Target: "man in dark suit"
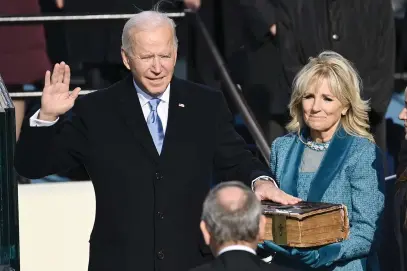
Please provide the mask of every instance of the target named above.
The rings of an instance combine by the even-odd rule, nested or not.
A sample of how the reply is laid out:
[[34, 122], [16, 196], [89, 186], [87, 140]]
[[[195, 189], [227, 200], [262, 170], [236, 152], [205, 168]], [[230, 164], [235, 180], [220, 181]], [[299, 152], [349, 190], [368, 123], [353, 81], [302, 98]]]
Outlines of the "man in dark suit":
[[[129, 271], [138, 270], [183, 271], [204, 262], [211, 254], [202, 239], [198, 228], [202, 204], [214, 175], [221, 181], [236, 179], [253, 186], [258, 197], [285, 203], [294, 203], [299, 200], [284, 193], [270, 181], [267, 168], [245, 149], [245, 144], [233, 128], [230, 115], [221, 93], [202, 86], [172, 77], [177, 55], [177, 43], [174, 22], [164, 14], [147, 10], [136, 15], [124, 25], [122, 40], [122, 57], [125, 66], [133, 75], [108, 88], [95, 92], [75, 101], [80, 89], [69, 92], [70, 69], [65, 63], [56, 64], [52, 74], [47, 70], [40, 110], [24, 123], [22, 135], [16, 150], [16, 169], [21, 175], [31, 178], [41, 177], [83, 164], [92, 180], [96, 197], [96, 217], [90, 240], [89, 271], [115, 270]], [[59, 119], [71, 108], [73, 112], [63, 121]]]
[[[210, 191], [204, 202], [200, 226], [205, 242], [210, 248], [216, 259], [211, 262], [192, 269], [189, 271], [248, 271], [275, 270], [273, 264], [267, 264], [256, 255], [257, 244], [263, 239], [266, 219], [262, 214], [262, 210], [260, 202], [252, 191], [240, 182], [232, 181], [221, 183]], [[286, 270], [281, 268], [277, 270]]]
[[262, 214], [261, 204], [253, 192], [241, 182], [223, 182], [210, 191], [203, 204], [202, 219], [200, 226], [205, 242], [211, 249], [212, 253], [217, 257], [212, 262], [193, 269], [190, 271], [225, 271], [229, 270], [238, 271], [248, 270], [252, 271], [263, 270], [270, 270], [268, 265], [257, 256], [255, 250], [257, 246], [264, 234], [265, 222], [265, 218]]

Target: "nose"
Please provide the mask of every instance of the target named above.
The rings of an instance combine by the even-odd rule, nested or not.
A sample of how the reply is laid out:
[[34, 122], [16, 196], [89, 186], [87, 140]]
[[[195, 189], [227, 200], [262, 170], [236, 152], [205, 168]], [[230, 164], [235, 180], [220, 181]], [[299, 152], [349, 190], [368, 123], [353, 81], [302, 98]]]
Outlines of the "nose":
[[403, 121], [407, 120], [407, 110], [406, 108], [402, 108], [404, 109], [400, 112], [399, 117], [400, 120], [405, 120]]
[[313, 98], [312, 111], [315, 112], [319, 112], [320, 110], [320, 99], [316, 98], [314, 100]]
[[161, 73], [162, 68], [161, 64], [160, 57], [156, 56], [155, 58], [154, 56], [153, 62], [151, 68], [151, 69], [153, 72], [158, 74]]

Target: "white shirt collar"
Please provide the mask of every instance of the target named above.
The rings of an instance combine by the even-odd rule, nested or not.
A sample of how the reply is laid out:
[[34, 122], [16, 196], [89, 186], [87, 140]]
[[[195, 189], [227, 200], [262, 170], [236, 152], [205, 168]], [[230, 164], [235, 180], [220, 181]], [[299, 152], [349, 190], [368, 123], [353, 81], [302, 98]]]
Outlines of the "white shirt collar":
[[218, 256], [222, 254], [223, 253], [230, 251], [237, 250], [246, 251], [255, 255], [257, 255], [256, 254], [255, 250], [247, 246], [241, 245], [232, 245], [224, 248], [219, 251]]
[[[152, 99], [155, 98], [144, 92], [136, 83], [134, 79], [133, 82], [133, 83], [140, 101], [140, 103], [142, 107], [146, 104]], [[169, 84], [163, 93], [156, 98], [158, 98], [162, 101], [160, 102], [169, 103], [170, 88], [170, 84]]]

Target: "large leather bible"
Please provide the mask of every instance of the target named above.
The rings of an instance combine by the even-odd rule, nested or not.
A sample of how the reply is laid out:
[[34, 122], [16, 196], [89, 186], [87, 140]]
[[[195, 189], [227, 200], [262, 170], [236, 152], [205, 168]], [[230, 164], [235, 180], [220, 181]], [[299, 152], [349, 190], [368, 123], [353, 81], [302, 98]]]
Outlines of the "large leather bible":
[[292, 247], [310, 247], [319, 246], [342, 241], [348, 238], [349, 232], [349, 223], [346, 205], [315, 202], [301, 202], [294, 205], [283, 205], [269, 201], [262, 201], [263, 213], [266, 217], [265, 240], [270, 240], [277, 244]]

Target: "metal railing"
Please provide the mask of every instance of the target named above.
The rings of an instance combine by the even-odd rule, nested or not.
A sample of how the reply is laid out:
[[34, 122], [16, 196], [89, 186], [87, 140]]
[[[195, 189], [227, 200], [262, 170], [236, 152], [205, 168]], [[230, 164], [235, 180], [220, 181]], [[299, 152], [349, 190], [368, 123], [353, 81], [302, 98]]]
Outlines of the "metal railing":
[[[25, 23], [29, 24], [38, 23], [50, 22], [69, 21], [78, 21], [101, 20], [107, 20], [130, 19], [135, 14], [88, 14], [84, 15], [69, 15], [47, 16], [0, 16], [0, 24], [14, 24]], [[177, 18], [184, 17], [186, 12], [174, 12], [172, 13], [166, 13], [169, 17], [173, 18]]]

